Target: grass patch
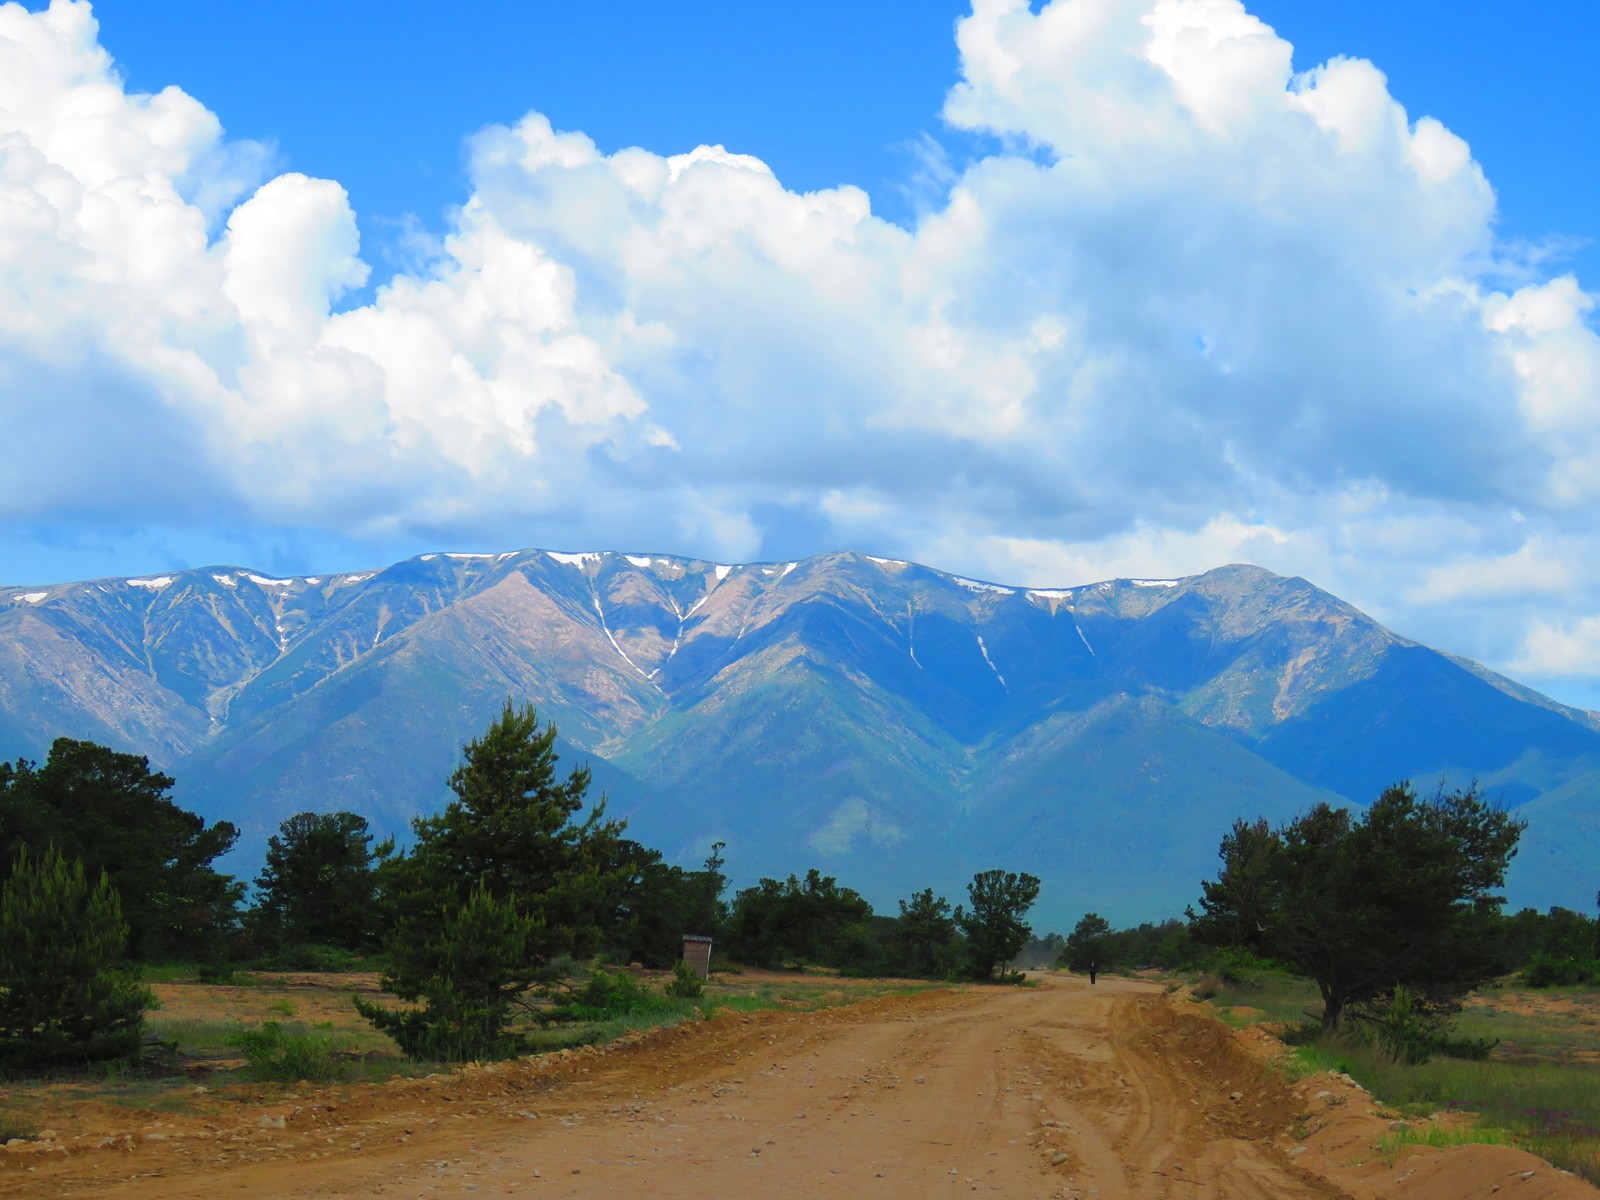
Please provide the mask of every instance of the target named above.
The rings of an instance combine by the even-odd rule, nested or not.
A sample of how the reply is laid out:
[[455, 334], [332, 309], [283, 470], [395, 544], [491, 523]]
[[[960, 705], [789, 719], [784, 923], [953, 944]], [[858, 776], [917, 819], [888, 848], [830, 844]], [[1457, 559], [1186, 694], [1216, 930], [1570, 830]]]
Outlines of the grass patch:
[[285, 947], [250, 960], [247, 965], [251, 970], [269, 972], [348, 973], [357, 972], [380, 972], [387, 967], [387, 959], [381, 954], [355, 952], [336, 947], [311, 944], [304, 944]]
[[1592, 1053], [1600, 1041], [1600, 991], [1568, 989], [1553, 996], [1548, 991], [1537, 994], [1543, 1000], [1557, 1000], [1557, 1004], [1543, 1004], [1537, 1012], [1518, 1012], [1512, 1007], [1526, 1002], [1527, 994], [1509, 987], [1480, 990], [1455, 1021], [1458, 1028], [1469, 1036], [1497, 1038], [1502, 1043], [1498, 1057], [1525, 1060], [1571, 1060], [1585, 1053]]
[[311, 1032], [302, 1025], [288, 1026], [270, 1020], [257, 1029], [243, 1030], [231, 1042], [241, 1050], [246, 1060], [245, 1075], [256, 1082], [327, 1082], [341, 1080], [349, 1076], [352, 1054], [349, 1045], [324, 1031]]
[[1448, 1127], [1429, 1124], [1424, 1126], [1408, 1128], [1390, 1133], [1380, 1140], [1377, 1149], [1386, 1165], [1393, 1167], [1403, 1149], [1415, 1146], [1426, 1146], [1440, 1149], [1474, 1144], [1493, 1145], [1513, 1144], [1513, 1136], [1503, 1129], [1482, 1126], [1466, 1127]]
[[911, 994], [944, 985], [933, 983], [861, 983], [853, 980], [843, 987], [837, 978], [822, 975], [814, 982], [746, 980], [737, 976], [731, 981], [717, 973], [700, 998], [693, 1000], [652, 990], [645, 993], [646, 999], [625, 1012], [583, 1012], [581, 1003], [570, 1006], [569, 1014], [582, 1018], [531, 1030], [529, 1034], [536, 1054], [610, 1042], [628, 1034], [676, 1025], [691, 1020], [711, 1019], [721, 1012], [750, 1013], [776, 1010], [806, 1012], [855, 1003], [884, 996]]
[[1477, 992], [1451, 1023], [1450, 1039], [1461, 1048], [1474, 1041], [1500, 1043], [1485, 1062], [1437, 1055], [1424, 1064], [1406, 1064], [1361, 1033], [1330, 1037], [1317, 1033], [1314, 1020], [1322, 1005], [1312, 981], [1279, 972], [1246, 966], [1201, 975], [1192, 983], [1196, 997], [1207, 1000], [1228, 1025], [1274, 1024], [1296, 1044], [1275, 1066], [1291, 1079], [1323, 1072], [1348, 1073], [1379, 1100], [1413, 1118], [1441, 1111], [1477, 1114], [1473, 1125], [1443, 1128], [1432, 1126], [1398, 1132], [1379, 1148], [1388, 1158], [1410, 1145], [1515, 1144], [1600, 1186], [1600, 1067], [1580, 1059], [1593, 1053], [1600, 1034], [1600, 991], [1586, 988], [1537, 993], [1542, 1003], [1530, 1004], [1526, 994], [1503, 987]]
[[0, 1146], [13, 1139], [33, 1139], [39, 1131], [40, 1126], [33, 1120], [8, 1108], [0, 1108]]
[[[1453, 1132], [1468, 1141], [1516, 1145], [1600, 1185], [1600, 1071], [1586, 1064], [1503, 1060], [1471, 1061], [1439, 1056], [1419, 1065], [1400, 1062], [1376, 1045], [1351, 1039], [1325, 1038], [1297, 1047], [1294, 1054], [1306, 1072], [1335, 1071], [1349, 1074], [1378, 1099], [1412, 1118], [1440, 1111], [1475, 1113], [1476, 1124]], [[1396, 1153], [1407, 1143], [1395, 1142]]]
[[138, 965], [138, 977], [144, 983], [163, 983], [194, 982], [198, 981], [198, 965], [191, 963], [172, 963], [154, 964], [147, 963]]
[[175, 1043], [181, 1056], [193, 1058], [219, 1057], [228, 1055], [236, 1037], [247, 1027], [243, 1021], [232, 1019], [178, 1018], [164, 1019], [147, 1020], [146, 1027], [148, 1032], [164, 1041]]
[[1224, 973], [1209, 972], [1199, 977], [1193, 986], [1195, 996], [1210, 1003], [1224, 1022], [1237, 1027], [1265, 1023], [1284, 1025], [1298, 1024], [1321, 1011], [1321, 1000], [1316, 987], [1310, 980], [1271, 969], [1246, 968]]

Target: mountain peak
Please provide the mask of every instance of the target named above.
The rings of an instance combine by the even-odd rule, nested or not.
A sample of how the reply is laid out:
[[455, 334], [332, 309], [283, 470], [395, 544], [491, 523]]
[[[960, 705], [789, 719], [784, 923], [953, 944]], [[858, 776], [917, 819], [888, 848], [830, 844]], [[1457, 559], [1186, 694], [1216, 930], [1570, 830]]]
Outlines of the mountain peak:
[[775, 562], [726, 563], [661, 553], [529, 549], [489, 553], [435, 552], [372, 570], [287, 577], [235, 565], [0, 591], [0, 753], [38, 757], [59, 734], [145, 753], [179, 780], [180, 798], [209, 817], [236, 820], [256, 848], [284, 817], [305, 809], [351, 808], [388, 833], [440, 802], [461, 744], [479, 733], [508, 697], [530, 701], [561, 730], [564, 753], [585, 757], [636, 835], [689, 862], [720, 838], [741, 871], [785, 874], [814, 864], [883, 888], [958, 887], [964, 872], [1001, 861], [1069, 887], [1088, 880], [1105, 895], [1084, 904], [1128, 918], [1181, 910], [1231, 819], [1265, 814], [1279, 820], [1318, 800], [1363, 803], [1396, 779], [1483, 778], [1510, 804], [1551, 796], [1544, 808], [1566, 814], [1600, 788], [1600, 733], [1590, 720], [1478, 667], [1408, 642], [1310, 582], [1241, 563], [1182, 578], [1124, 578], [1055, 586], [1017, 585], [851, 550]]

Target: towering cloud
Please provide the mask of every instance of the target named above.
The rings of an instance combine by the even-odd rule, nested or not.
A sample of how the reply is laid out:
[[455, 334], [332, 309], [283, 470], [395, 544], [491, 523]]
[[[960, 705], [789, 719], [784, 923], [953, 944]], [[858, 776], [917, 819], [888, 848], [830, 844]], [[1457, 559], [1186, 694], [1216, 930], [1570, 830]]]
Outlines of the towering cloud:
[[[1408, 116], [1371, 62], [1340, 59], [1296, 73], [1287, 42], [1230, 0], [978, 0], [957, 31], [961, 67], [942, 116], [995, 148], [962, 169], [913, 229], [880, 220], [860, 189], [792, 193], [761, 161], [706, 145], [669, 157], [638, 148], [608, 154], [536, 113], [470, 142], [471, 194], [426, 268], [392, 277], [356, 308], [343, 299], [368, 279], [347, 197], [338, 183], [285, 174], [262, 182], [263, 150], [225, 139], [215, 117], [182, 91], [129, 95], [101, 47], [88, 4], [57, 0], [43, 14], [0, 6], [0, 387], [0, 440], [30, 448], [0, 485], [0, 519], [107, 514], [178, 525], [223, 511], [244, 524], [321, 526], [358, 538], [413, 529], [459, 537], [672, 548], [728, 558], [849, 543], [1040, 585], [1121, 573], [1177, 574], [1239, 557], [1314, 576], [1406, 628], [1449, 606], [1461, 650], [1540, 673], [1595, 659], [1599, 556], [1582, 519], [1600, 487], [1600, 344], [1588, 319], [1593, 300], [1572, 277], [1534, 278], [1494, 240], [1495, 196], [1464, 142], [1433, 118]], [[1551, 611], [1550, 573], [1524, 569], [1530, 560], [1560, 562], [1562, 605]]]

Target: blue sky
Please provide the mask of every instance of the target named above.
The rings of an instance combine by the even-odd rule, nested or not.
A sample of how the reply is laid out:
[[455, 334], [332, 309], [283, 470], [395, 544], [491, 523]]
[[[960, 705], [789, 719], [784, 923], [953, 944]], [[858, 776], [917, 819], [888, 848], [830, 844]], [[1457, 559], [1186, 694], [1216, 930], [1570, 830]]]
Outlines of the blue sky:
[[[899, 222], [911, 218], [912, 147], [922, 135], [941, 139], [958, 156], [983, 149], [942, 127], [937, 114], [957, 66], [952, 28], [969, 6], [940, 0], [772, 2], [536, 4], [467, 0], [442, 21], [437, 6], [356, 0], [332, 6], [299, 0], [222, 7], [197, 0], [103, 0], [95, 6], [105, 44], [135, 89], [153, 91], [174, 82], [215, 110], [231, 135], [273, 142], [283, 167], [340, 180], [350, 192], [366, 244], [382, 244], [407, 217], [437, 228], [443, 211], [466, 197], [461, 143], [468, 132], [539, 109], [559, 128], [583, 130], [607, 151], [635, 144], [667, 154], [711, 142], [764, 159], [788, 187], [803, 191], [851, 182], [868, 190], [878, 211]], [[1600, 158], [1587, 150], [1600, 108], [1600, 76], [1591, 68], [1600, 37], [1600, 10], [1587, 4], [1424, 0], [1404, 5], [1368, 0], [1259, 0], [1248, 7], [1292, 43], [1301, 69], [1340, 55], [1372, 58], [1412, 115], [1435, 114], [1468, 141], [1496, 187], [1506, 233], [1531, 240], [1596, 238], [1600, 205]], [[1572, 245], [1565, 249], [1592, 279], [1600, 250]]]
[[395, 5], [100, 4], [0, 5], [0, 250], [0, 428], [15, 467], [0, 489], [0, 585], [235, 562], [283, 573], [357, 568], [432, 549], [650, 549], [727, 559], [792, 557], [847, 545], [1018, 584], [1065, 585], [1121, 574], [1172, 575], [1243, 559], [1309, 578], [1413, 636], [1480, 659], [1575, 702], [1600, 703], [1600, 552], [1589, 515], [1600, 496], [1600, 353], [1589, 291], [1599, 277], [1594, 6], [1206, 0], [844, 4]]

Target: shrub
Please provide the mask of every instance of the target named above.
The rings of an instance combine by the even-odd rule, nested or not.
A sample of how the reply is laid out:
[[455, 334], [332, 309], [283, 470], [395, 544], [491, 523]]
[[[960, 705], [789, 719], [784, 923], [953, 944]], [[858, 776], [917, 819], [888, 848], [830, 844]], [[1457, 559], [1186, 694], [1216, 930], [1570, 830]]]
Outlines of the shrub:
[[0, 1062], [27, 1067], [137, 1056], [146, 1008], [154, 1003], [153, 995], [119, 967], [128, 934], [117, 895], [104, 872], [91, 885], [80, 860], [69, 864], [52, 846], [38, 859], [21, 849], [0, 896]]
[[596, 971], [571, 1002], [548, 1011], [542, 1018], [547, 1021], [601, 1021], [654, 1011], [664, 1007], [664, 998], [628, 974]]
[[259, 1081], [300, 1081], [324, 1082], [343, 1078], [349, 1066], [329, 1035], [289, 1033], [279, 1022], [268, 1021], [257, 1030], [248, 1030], [229, 1040], [243, 1051], [250, 1077]]
[[238, 975], [234, 964], [225, 960], [211, 960], [197, 964], [196, 975], [199, 982], [217, 986], [251, 986], [253, 982], [243, 979]]
[[665, 991], [667, 995], [682, 999], [698, 999], [704, 994], [704, 984], [696, 971], [686, 962], [680, 960], [674, 966], [674, 979], [666, 985]]
[[1317, 1033], [1308, 1026], [1299, 1029], [1298, 1045], [1318, 1042], [1330, 1047], [1376, 1046], [1377, 1050], [1394, 1062], [1415, 1066], [1429, 1062], [1435, 1056], [1484, 1061], [1498, 1043], [1496, 1039], [1459, 1038], [1452, 1035], [1448, 1012], [1437, 1006], [1429, 1005], [1403, 986], [1397, 986], [1388, 1000], [1362, 1006], [1361, 1013], [1366, 1029], [1346, 1028], [1334, 1033], [1324, 1029]]
[[261, 956], [250, 965], [257, 970], [321, 972], [348, 972], [374, 969], [373, 960], [367, 956], [336, 946], [311, 943], [295, 943]]
[[1398, 1060], [1413, 1064], [1425, 1063], [1437, 1049], [1442, 1038], [1444, 1017], [1419, 1005], [1410, 991], [1402, 986], [1397, 986], [1390, 1001], [1378, 1011], [1373, 1019], [1378, 1043]]
[[1581, 986], [1595, 982], [1600, 973], [1600, 961], [1540, 953], [1535, 955], [1523, 972], [1523, 980], [1526, 986], [1537, 988]]

